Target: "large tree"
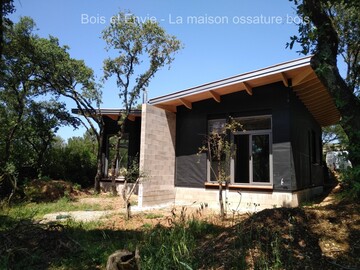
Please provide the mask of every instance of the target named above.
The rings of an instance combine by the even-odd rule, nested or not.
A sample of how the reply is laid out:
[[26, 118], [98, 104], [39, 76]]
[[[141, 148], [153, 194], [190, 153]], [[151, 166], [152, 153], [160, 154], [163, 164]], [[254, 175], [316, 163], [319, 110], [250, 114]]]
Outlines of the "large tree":
[[[59, 45], [59, 41], [55, 37], [41, 38], [34, 33], [35, 23], [31, 18], [24, 17], [17, 23], [6, 28], [4, 35], [3, 64], [0, 75], [0, 122], [1, 126], [0, 141], [0, 174], [3, 184], [6, 179], [14, 180], [21, 164], [18, 159], [18, 144], [31, 146], [20, 151], [22, 157], [32, 149], [36, 154], [38, 163], [42, 158], [47, 147], [42, 144], [48, 144], [54, 138], [56, 129], [61, 124], [73, 124], [75, 128], [80, 123], [65, 110], [65, 103], [59, 98], [64, 97], [72, 99], [80, 110], [85, 111], [90, 109], [95, 110], [92, 106], [93, 103], [100, 104], [100, 94], [94, 82], [92, 70], [85, 66], [84, 62], [71, 58], [67, 51], [68, 47]], [[39, 101], [48, 98], [47, 102]], [[94, 123], [89, 120], [90, 126]]]
[[1, 0], [0, 5], [1, 5], [0, 8], [0, 58], [1, 58], [3, 51], [3, 40], [4, 30], [11, 22], [6, 16], [9, 14], [14, 12], [15, 10], [15, 8], [13, 4], [13, 0]]
[[[348, 138], [349, 144], [349, 157], [354, 167], [360, 166], [360, 108], [359, 89], [360, 67], [360, 2], [356, 0], [294, 0], [297, 7], [297, 12], [304, 20], [299, 26], [299, 35], [296, 35], [291, 38], [290, 47], [297, 43], [301, 44], [301, 53], [306, 54], [312, 53], [311, 65], [319, 78], [334, 99], [336, 105], [342, 117], [341, 118], [340, 124]], [[343, 78], [340, 74], [338, 63], [344, 61], [346, 68], [346, 73]]]
[[121, 12], [114, 17], [109, 26], [103, 31], [103, 38], [107, 44], [107, 50], [113, 53], [114, 57], [104, 60], [104, 76], [105, 80], [115, 75], [119, 96], [124, 109], [118, 118], [119, 128], [117, 135], [114, 158], [111, 163], [112, 184], [112, 188], [114, 195], [116, 193], [115, 180], [116, 174], [115, 172], [116, 162], [119, 158], [120, 143], [125, 131], [125, 123], [131, 111], [136, 105], [141, 92], [147, 87], [157, 71], [166, 65], [170, 65], [174, 58], [174, 54], [181, 48], [181, 44], [174, 36], [168, 35], [162, 27], [157, 23], [149, 20], [142, 22], [135, 16], [129, 13]]

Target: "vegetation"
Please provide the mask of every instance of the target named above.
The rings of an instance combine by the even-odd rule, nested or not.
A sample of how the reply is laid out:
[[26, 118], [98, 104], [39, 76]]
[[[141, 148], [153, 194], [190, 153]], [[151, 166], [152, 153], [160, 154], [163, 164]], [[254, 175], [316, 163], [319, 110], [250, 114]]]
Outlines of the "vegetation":
[[[124, 221], [123, 216], [113, 215], [97, 221], [87, 222], [76, 222], [70, 219], [62, 222], [43, 224], [38, 222], [45, 214], [60, 211], [83, 210], [103, 210], [105, 205], [76, 202], [65, 197], [53, 203], [34, 203], [15, 205], [10, 208], [6, 207], [0, 210], [0, 269], [104, 269], [109, 255], [120, 249], [134, 250], [139, 248], [142, 269], [302, 269], [358, 269], [360, 265], [358, 254], [359, 248], [359, 233], [358, 226], [360, 219], [359, 205], [354, 203], [345, 203], [336, 200], [334, 196], [330, 196], [331, 203], [313, 203], [301, 208], [283, 208], [269, 209], [253, 214], [245, 214], [230, 220], [220, 220], [205, 209], [191, 210], [184, 207], [178, 213], [175, 209], [136, 215], [131, 221]], [[99, 197], [98, 202], [104, 201]]]
[[[347, 175], [348, 187], [355, 196], [360, 198], [360, 168], [360, 101], [359, 97], [360, 61], [360, 19], [359, 10], [360, 6], [359, 1], [353, 0], [348, 1], [342, 0], [293, 0], [296, 5], [298, 15], [302, 18], [307, 18], [303, 22], [299, 24], [299, 35], [291, 36], [290, 49], [296, 43], [301, 45], [301, 54], [313, 54], [311, 65], [319, 78], [335, 101], [335, 104], [342, 116], [340, 124], [347, 137], [348, 141], [349, 160], [352, 162], [353, 168], [351, 172]], [[343, 79], [340, 74], [337, 59], [342, 59], [346, 66], [346, 73]]]
[[25, 17], [15, 24], [7, 25], [4, 35], [4, 48], [2, 58], [2, 64], [0, 86], [0, 124], [1, 128], [0, 137], [0, 188], [1, 198], [10, 197], [17, 189], [19, 178], [24, 170], [34, 170], [36, 176], [44, 175], [45, 164], [47, 164], [46, 155], [54, 141], [56, 132], [60, 126], [71, 125], [76, 128], [81, 122], [69, 113], [60, 97], [65, 97], [88, 104], [99, 99], [99, 94], [94, 83], [92, 70], [86, 67], [83, 61], [72, 59], [67, 51], [68, 47], [61, 47], [55, 37], [41, 38], [34, 33], [36, 25], [31, 18]]
[[231, 159], [235, 154], [236, 149], [234, 144], [230, 141], [229, 137], [231, 133], [237, 131], [242, 130], [242, 126], [237, 120], [230, 119], [230, 122], [225, 124], [225, 126], [219, 129], [215, 128], [209, 132], [205, 139], [203, 146], [199, 148], [198, 155], [205, 152], [210, 163], [210, 168], [211, 178], [213, 177], [219, 185], [219, 194], [220, 216], [225, 219], [225, 209], [223, 197], [223, 184], [227, 185], [230, 180], [230, 165]]
[[[173, 36], [168, 35], [165, 31], [157, 22], [153, 22], [149, 20], [142, 22], [136, 19], [136, 16], [127, 14], [120, 12], [110, 24], [103, 32], [103, 38], [107, 44], [107, 49], [115, 52], [117, 56], [114, 58], [109, 58], [104, 61], [104, 80], [108, 80], [110, 77], [115, 76], [117, 85], [119, 89], [119, 96], [124, 109], [118, 116], [118, 120], [119, 130], [116, 136], [115, 154], [111, 162], [112, 188], [114, 194], [116, 194], [115, 177], [116, 162], [119, 158], [121, 140], [125, 133], [125, 124], [131, 111], [135, 108], [138, 99], [142, 90], [145, 90], [156, 73], [163, 67], [171, 64], [174, 59], [174, 55], [180, 48], [180, 42]], [[126, 184], [123, 189], [127, 189]], [[129, 161], [131, 166], [132, 161]]]

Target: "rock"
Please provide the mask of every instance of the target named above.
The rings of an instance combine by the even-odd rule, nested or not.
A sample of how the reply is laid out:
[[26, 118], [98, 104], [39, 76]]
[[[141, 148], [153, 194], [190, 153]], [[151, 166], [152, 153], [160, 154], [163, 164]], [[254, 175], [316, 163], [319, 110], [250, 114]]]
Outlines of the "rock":
[[119, 250], [110, 255], [107, 261], [106, 268], [106, 270], [140, 270], [140, 259], [138, 250], [137, 248], [135, 252], [131, 252], [127, 250]]

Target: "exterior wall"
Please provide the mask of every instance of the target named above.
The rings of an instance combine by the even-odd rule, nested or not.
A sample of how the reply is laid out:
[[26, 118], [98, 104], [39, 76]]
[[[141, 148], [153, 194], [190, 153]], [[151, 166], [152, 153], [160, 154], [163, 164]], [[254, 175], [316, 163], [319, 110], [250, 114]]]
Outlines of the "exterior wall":
[[264, 115], [272, 115], [272, 127], [273, 182], [274, 190], [290, 191], [296, 188], [295, 178], [292, 177], [291, 164], [290, 112], [289, 94], [292, 90], [286, 87], [281, 83], [275, 83], [273, 84], [264, 86], [253, 89], [253, 95], [251, 96], [244, 91], [221, 96], [221, 102], [219, 103], [212, 99], [197, 102], [192, 104], [192, 109], [190, 110], [183, 106], [179, 106], [177, 111], [176, 162], [176, 180], [175, 185], [178, 187], [193, 187], [204, 188], [204, 184], [207, 178], [207, 168], [206, 155], [204, 154], [199, 157], [197, 154], [199, 147], [203, 145], [204, 138], [207, 133], [207, 119], [226, 118], [230, 116], [237, 117]]
[[[296, 180], [296, 189], [301, 189], [323, 185], [324, 177], [323, 171], [322, 152], [321, 134], [322, 134], [321, 128], [307, 109], [302, 102], [298, 99], [294, 93], [291, 93], [290, 97], [291, 111], [290, 109], [291, 121], [291, 145], [293, 168], [293, 176]], [[315, 136], [315, 146], [312, 145], [312, 137]], [[316, 160], [312, 159], [313, 152], [315, 152]]]
[[[230, 214], [232, 211], [247, 212], [251, 212], [261, 210], [266, 208], [283, 207], [296, 207], [314, 196], [322, 193], [323, 189], [322, 187], [315, 187], [304, 190], [295, 192], [271, 191], [258, 191], [236, 190], [228, 190], [224, 191], [224, 201], [226, 196], [228, 202], [227, 210]], [[192, 188], [176, 187], [176, 204], [183, 205], [199, 205], [202, 203], [207, 203], [209, 208], [216, 210], [219, 210], [218, 195], [218, 189]]]
[[139, 187], [139, 192], [138, 203], [139, 207], [165, 204], [170, 203], [174, 203], [175, 197], [174, 181], [175, 169], [175, 142], [176, 118], [175, 114], [147, 104], [143, 104], [142, 109], [141, 139], [140, 148], [140, 170], [146, 174], [146, 179], [143, 180]]

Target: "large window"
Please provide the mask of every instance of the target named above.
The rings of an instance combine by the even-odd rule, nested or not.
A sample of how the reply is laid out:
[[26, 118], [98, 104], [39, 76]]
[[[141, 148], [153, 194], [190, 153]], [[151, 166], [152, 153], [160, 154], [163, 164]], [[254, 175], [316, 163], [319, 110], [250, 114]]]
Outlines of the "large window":
[[[228, 164], [229, 179], [231, 184], [270, 185], [272, 184], [272, 127], [271, 116], [258, 116], [254, 117], [234, 118], [242, 125], [242, 129], [232, 132], [230, 139], [235, 150], [231, 160]], [[224, 118], [217, 120], [209, 120], [209, 133], [214, 130], [220, 130], [224, 127], [226, 122]], [[208, 160], [208, 181], [214, 181], [215, 179], [213, 173], [216, 169], [219, 162]], [[227, 162], [225, 159], [221, 162]]]

